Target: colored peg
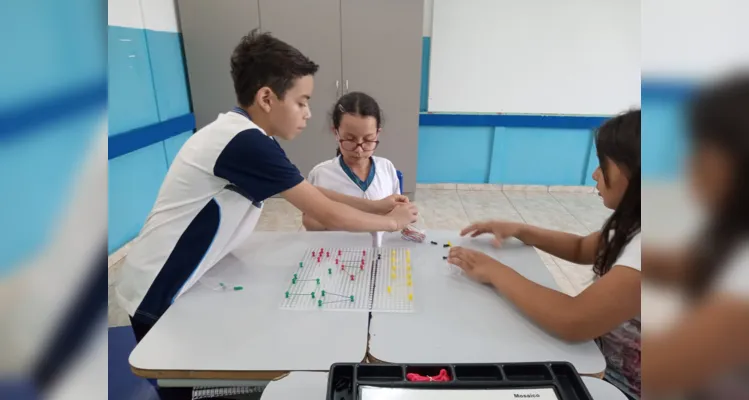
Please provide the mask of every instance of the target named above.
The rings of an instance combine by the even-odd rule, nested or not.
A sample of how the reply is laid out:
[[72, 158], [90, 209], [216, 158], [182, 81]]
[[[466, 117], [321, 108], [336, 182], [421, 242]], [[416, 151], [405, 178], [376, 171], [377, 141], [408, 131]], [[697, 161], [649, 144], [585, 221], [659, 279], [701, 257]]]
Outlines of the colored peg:
[[289, 293], [287, 290], [285, 293], [285, 298], [289, 298]]
[[394, 273], [392, 273], [391, 276], [392, 279], [396, 279], [396, 274]]
[[330, 257], [330, 253], [328, 252], [326, 252], [326, 257], [330, 258], [328, 257]]
[[315, 296], [315, 292], [311, 292], [311, 296], [314, 300]]
[[329, 275], [332, 275], [332, 268], [328, 268], [328, 271]]
[[[317, 285], [321, 284], [320, 283], [320, 279], [318, 277], [316, 280]], [[410, 273], [409, 276], [410, 278]]]
[[299, 265], [300, 268], [303, 268], [303, 262], [300, 262]]
[[408, 297], [409, 301], [413, 301], [413, 295], [412, 293], [408, 295]]
[[318, 300], [318, 306], [321, 307], [323, 303], [322, 304], [322, 300]]
[[313, 257], [317, 256], [316, 255], [315, 251], [313, 251], [312, 254]]
[[322, 290], [321, 295], [323, 297], [325, 297], [326, 291], [324, 290]]
[[355, 275], [351, 274], [350, 276], [350, 280], [353, 281], [355, 280]]
[[392, 290], [391, 286], [388, 286], [387, 289], [388, 293], [391, 293], [392, 291]]
[[353, 302], [354, 302], [354, 295], [351, 295], [350, 297], [350, 301]]

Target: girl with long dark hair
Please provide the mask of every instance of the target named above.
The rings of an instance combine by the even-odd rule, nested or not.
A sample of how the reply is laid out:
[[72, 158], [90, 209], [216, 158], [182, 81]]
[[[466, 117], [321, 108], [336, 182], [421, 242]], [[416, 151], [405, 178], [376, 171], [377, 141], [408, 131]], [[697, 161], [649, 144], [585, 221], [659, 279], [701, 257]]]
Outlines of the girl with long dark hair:
[[666, 395], [697, 392], [704, 399], [749, 400], [749, 73], [729, 77], [699, 91], [688, 106], [688, 122], [691, 139], [691, 150], [688, 175], [692, 194], [705, 217], [706, 225], [701, 235], [685, 250], [669, 252], [646, 248], [643, 257], [645, 279], [672, 284], [685, 290], [691, 304], [675, 325], [663, 331], [646, 336], [643, 342], [647, 355], [643, 363], [643, 377], [646, 395]]
[[502, 240], [512, 237], [552, 255], [577, 264], [592, 265], [597, 279], [576, 297], [547, 288], [529, 280], [495, 259], [481, 252], [461, 247], [451, 248], [448, 261], [464, 270], [469, 277], [491, 285], [529, 318], [542, 328], [562, 339], [574, 342], [596, 340], [607, 361], [606, 379], [632, 398], [638, 399], [640, 395], [640, 295], [641, 273], [640, 248], [640, 187], [640, 139], [641, 133], [640, 110], [632, 110], [606, 121], [595, 133], [595, 142], [599, 165], [593, 174], [597, 188], [605, 206], [614, 210], [600, 231], [584, 236], [549, 230], [520, 223], [491, 221], [474, 224], [464, 229], [460, 235], [494, 234], [494, 245], [500, 245]]

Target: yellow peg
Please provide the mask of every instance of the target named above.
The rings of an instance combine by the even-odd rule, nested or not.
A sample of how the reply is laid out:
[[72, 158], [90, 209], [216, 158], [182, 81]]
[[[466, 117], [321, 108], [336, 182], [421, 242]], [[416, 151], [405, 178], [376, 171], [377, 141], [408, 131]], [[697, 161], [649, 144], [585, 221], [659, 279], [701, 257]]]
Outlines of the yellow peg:
[[392, 291], [392, 290], [391, 286], [388, 286], [387, 289], [388, 293], [391, 293]]
[[413, 299], [413, 295], [412, 293], [408, 295], [409, 302], [410, 301], [414, 300]]
[[396, 279], [396, 274], [394, 273], [392, 273], [391, 276], [392, 279]]

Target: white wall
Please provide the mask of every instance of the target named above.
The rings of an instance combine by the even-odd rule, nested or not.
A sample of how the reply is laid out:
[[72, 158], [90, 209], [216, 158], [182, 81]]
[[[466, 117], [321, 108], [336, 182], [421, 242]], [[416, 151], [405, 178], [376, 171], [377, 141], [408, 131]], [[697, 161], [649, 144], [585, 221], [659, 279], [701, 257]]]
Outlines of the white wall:
[[612, 115], [640, 104], [640, 2], [629, 0], [566, 0], [562, 1], [536, 0], [433, 0], [428, 110], [436, 112], [465, 112], [580, 115]]
[[423, 26], [423, 36], [431, 36], [432, 32], [433, 5], [433, 0], [424, 0]]
[[642, 77], [659, 77], [697, 79], [709, 77], [736, 68], [749, 68], [749, 25], [746, 21], [749, 14], [749, 0], [717, 0], [709, 1], [687, 0], [642, 1]]
[[175, 0], [108, 0], [108, 25], [131, 28], [170, 32], [179, 32], [176, 14], [176, 9]]

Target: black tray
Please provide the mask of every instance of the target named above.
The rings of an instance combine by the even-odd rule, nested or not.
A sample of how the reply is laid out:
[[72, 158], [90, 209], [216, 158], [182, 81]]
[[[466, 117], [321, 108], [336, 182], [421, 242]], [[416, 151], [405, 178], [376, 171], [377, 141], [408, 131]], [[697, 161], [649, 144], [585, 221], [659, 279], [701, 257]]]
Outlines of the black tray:
[[[547, 362], [542, 363], [448, 364], [390, 364], [338, 363], [331, 366], [328, 382], [327, 400], [358, 400], [359, 385], [394, 388], [429, 389], [478, 389], [497, 388], [516, 389], [553, 388], [560, 400], [593, 400], [573, 365], [566, 362]], [[451, 378], [449, 382], [411, 382], [406, 379], [406, 374], [414, 372], [421, 375], [434, 376], [438, 375], [441, 369], [445, 369]]]

